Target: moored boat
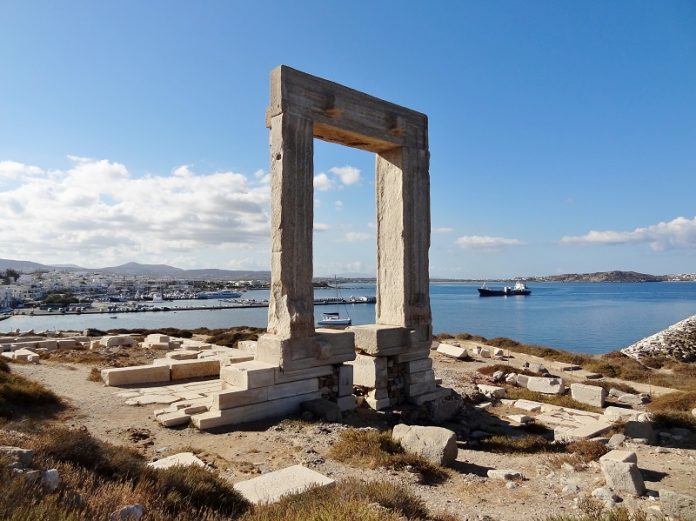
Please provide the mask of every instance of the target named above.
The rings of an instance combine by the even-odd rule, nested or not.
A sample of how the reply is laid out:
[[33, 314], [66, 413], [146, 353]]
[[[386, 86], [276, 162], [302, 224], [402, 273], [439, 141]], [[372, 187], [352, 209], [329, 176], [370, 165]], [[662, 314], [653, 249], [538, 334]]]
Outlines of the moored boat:
[[351, 318], [342, 318], [338, 312], [327, 312], [322, 314], [322, 319], [317, 322], [318, 325], [329, 326], [344, 326], [351, 325], [352, 321]]

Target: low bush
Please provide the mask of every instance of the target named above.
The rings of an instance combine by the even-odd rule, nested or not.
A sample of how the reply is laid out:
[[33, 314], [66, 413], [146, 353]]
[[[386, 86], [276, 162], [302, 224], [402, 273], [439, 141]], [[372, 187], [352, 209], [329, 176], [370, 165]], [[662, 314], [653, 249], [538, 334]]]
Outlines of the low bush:
[[448, 475], [443, 468], [433, 464], [423, 457], [405, 452], [399, 443], [393, 440], [390, 432], [381, 432], [369, 429], [348, 429], [340, 434], [339, 438], [331, 448], [328, 454], [332, 459], [357, 467], [378, 468], [382, 467], [399, 470], [406, 469], [411, 469], [420, 475], [421, 481], [426, 484], [437, 484], [447, 479]]

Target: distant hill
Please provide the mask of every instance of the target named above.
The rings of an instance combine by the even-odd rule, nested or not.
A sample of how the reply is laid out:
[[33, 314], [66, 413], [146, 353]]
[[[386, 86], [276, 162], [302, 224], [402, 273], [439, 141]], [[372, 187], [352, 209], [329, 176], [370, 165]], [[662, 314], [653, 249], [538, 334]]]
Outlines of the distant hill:
[[11, 269], [23, 272], [48, 271], [52, 270], [57, 268], [46, 265], [34, 262], [29, 261], [25, 261], [5, 259], [0, 259], [0, 270]]
[[607, 272], [601, 272], [578, 274], [566, 274], [537, 277], [529, 277], [524, 280], [536, 282], [637, 282], [657, 282], [669, 280], [670, 276], [662, 275], [657, 276], [630, 271], [609, 271]]
[[130, 276], [174, 277], [184, 279], [193, 279], [206, 280], [219, 279], [242, 280], [252, 279], [257, 280], [265, 280], [270, 279], [270, 271], [236, 270], [208, 269], [184, 269], [162, 264], [143, 264], [132, 262], [116, 266], [101, 268], [85, 268], [73, 264], [67, 265], [48, 265], [27, 261], [22, 261], [6, 259], [0, 259], [0, 270], [13, 269], [23, 272], [50, 271], [87, 271], [93, 273], [112, 274]]

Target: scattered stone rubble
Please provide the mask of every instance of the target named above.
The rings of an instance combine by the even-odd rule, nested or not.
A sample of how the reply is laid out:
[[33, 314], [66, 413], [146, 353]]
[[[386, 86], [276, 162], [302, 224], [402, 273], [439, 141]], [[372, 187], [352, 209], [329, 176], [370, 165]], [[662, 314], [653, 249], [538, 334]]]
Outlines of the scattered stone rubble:
[[643, 356], [665, 355], [684, 362], [692, 362], [696, 361], [696, 314], [670, 326], [666, 329], [643, 339], [621, 350], [621, 352], [638, 360]]
[[0, 355], [11, 360], [25, 361], [32, 363], [39, 363], [41, 353], [51, 352], [59, 349], [81, 347], [88, 347], [90, 339], [86, 336], [58, 337], [53, 337], [46, 335], [25, 335], [21, 336], [8, 336], [0, 337]]

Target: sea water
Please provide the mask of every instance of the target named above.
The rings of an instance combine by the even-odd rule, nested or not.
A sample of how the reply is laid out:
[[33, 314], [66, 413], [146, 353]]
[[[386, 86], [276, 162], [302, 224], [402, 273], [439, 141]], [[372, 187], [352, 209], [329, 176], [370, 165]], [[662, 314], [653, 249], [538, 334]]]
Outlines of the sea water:
[[[696, 283], [545, 283], [531, 284], [532, 294], [528, 296], [479, 298], [476, 283], [432, 283], [430, 290], [434, 332], [466, 332], [490, 338], [500, 336], [508, 337], [522, 342], [540, 344], [578, 352], [601, 353], [625, 347], [670, 325], [696, 313]], [[108, 314], [88, 315], [17, 316], [0, 322], [0, 331], [82, 330], [86, 328], [105, 330], [116, 328], [149, 328], [175, 327], [185, 329], [201, 327], [218, 328], [243, 325], [266, 327], [268, 308], [246, 308], [197, 311], [178, 311], [117, 314], [118, 319], [111, 319]], [[315, 306], [315, 316], [318, 321], [323, 311], [338, 311], [343, 316], [351, 316], [354, 325], [375, 322], [375, 304], [349, 304], [344, 306]], [[341, 289], [341, 296], [376, 295], [374, 284], [344, 284]], [[218, 301], [204, 300], [166, 302], [166, 306], [216, 305]], [[268, 290], [246, 291], [244, 299], [268, 299]], [[336, 297], [333, 289], [316, 289], [315, 298]], [[490, 287], [503, 286], [489, 282]]]

